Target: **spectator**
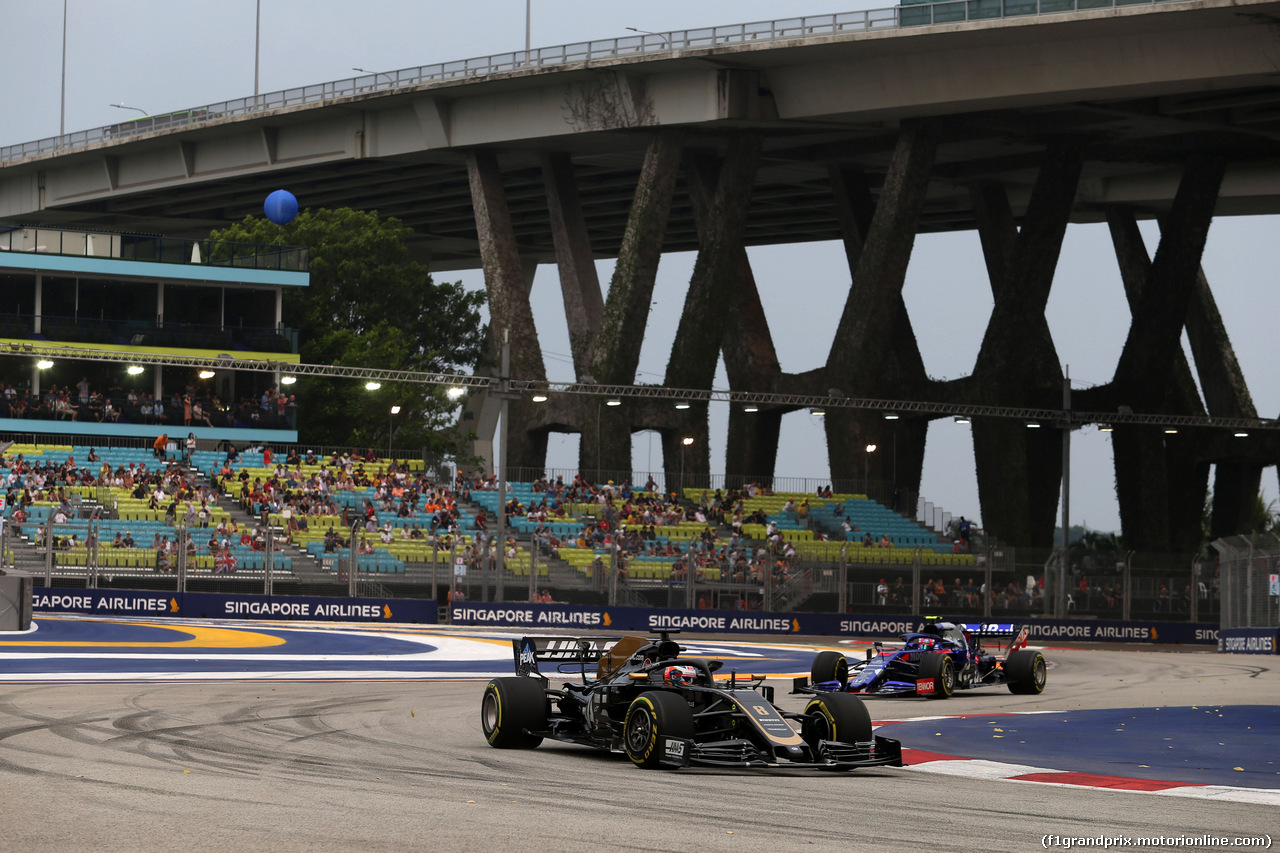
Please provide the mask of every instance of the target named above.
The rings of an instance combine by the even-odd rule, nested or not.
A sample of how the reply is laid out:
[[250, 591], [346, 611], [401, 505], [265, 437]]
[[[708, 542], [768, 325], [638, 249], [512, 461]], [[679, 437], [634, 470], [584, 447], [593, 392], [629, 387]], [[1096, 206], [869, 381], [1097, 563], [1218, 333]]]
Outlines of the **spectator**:
[[899, 575], [891, 591], [891, 596], [890, 601], [895, 604], [905, 604], [907, 597], [903, 577]]

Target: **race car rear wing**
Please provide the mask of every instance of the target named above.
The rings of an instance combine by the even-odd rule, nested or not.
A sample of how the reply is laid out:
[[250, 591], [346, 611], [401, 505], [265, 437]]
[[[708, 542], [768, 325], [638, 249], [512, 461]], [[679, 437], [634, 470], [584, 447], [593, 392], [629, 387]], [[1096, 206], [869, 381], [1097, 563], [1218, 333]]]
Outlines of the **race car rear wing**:
[[549, 636], [532, 636], [512, 640], [515, 659], [516, 675], [540, 675], [538, 664], [542, 662], [555, 662], [558, 670], [560, 664], [596, 664], [607, 649], [622, 638]]
[[959, 627], [972, 636], [982, 638], [1011, 638], [1005, 652], [1006, 654], [1026, 646], [1029, 633], [1029, 626], [1021, 626], [1011, 623], [962, 623]]
[[577, 665], [579, 673], [585, 676], [587, 665], [594, 664], [597, 678], [607, 677], [628, 661], [635, 654], [658, 643], [657, 652], [673, 658], [683, 649], [670, 641], [669, 635], [676, 631], [661, 631], [657, 640], [638, 635], [569, 637], [565, 636], [534, 636], [513, 640], [516, 675], [541, 677], [538, 662], [555, 662], [557, 672], [568, 672], [564, 667]]

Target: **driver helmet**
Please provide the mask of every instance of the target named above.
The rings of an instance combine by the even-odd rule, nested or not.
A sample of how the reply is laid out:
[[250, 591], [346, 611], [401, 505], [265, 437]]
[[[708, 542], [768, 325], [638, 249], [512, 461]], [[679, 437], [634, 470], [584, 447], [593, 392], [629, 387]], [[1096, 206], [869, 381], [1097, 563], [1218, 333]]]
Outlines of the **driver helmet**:
[[675, 665], [666, 667], [663, 671], [663, 683], [673, 686], [680, 687], [693, 685], [697, 680], [698, 671], [696, 667], [685, 665]]

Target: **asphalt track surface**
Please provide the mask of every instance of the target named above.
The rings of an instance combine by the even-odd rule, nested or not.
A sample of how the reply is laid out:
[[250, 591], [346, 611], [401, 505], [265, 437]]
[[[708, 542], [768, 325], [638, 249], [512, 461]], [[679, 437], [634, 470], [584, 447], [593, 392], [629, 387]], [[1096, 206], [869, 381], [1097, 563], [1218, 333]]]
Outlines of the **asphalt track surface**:
[[[510, 644], [498, 634], [461, 634], [404, 626], [322, 628], [236, 623], [131, 622], [41, 618], [31, 634], [0, 636], [0, 850], [299, 850], [598, 851], [985, 850], [1064, 849], [1067, 838], [1133, 849], [1269, 849], [1280, 830], [1280, 678], [1271, 658], [1146, 649], [1049, 649], [1049, 686], [1041, 697], [1015, 696], [1003, 690], [970, 691], [946, 701], [886, 699], [867, 703], [886, 734], [902, 739], [913, 766], [834, 774], [809, 771], [638, 770], [623, 758], [552, 742], [530, 751], [492, 750], [479, 732], [478, 705], [485, 677], [511, 673]], [[681, 642], [729, 659], [739, 672], [802, 673], [822, 639], [788, 650], [769, 643], [681, 636]], [[777, 678], [779, 704], [799, 711], [805, 702]]]

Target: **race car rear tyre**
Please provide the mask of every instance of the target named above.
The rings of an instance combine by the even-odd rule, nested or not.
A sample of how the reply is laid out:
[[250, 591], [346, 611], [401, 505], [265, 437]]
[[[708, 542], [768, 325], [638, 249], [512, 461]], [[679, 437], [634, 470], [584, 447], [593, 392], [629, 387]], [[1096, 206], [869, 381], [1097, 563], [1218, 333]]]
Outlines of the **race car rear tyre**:
[[625, 752], [635, 765], [644, 768], [659, 768], [666, 753], [666, 738], [692, 739], [694, 734], [694, 720], [692, 710], [681, 694], [672, 692], [650, 691], [639, 695], [629, 706], [624, 722], [623, 739]]
[[847, 686], [849, 675], [849, 666], [848, 661], [842, 653], [834, 651], [823, 651], [818, 653], [813, 662], [811, 669], [811, 680], [814, 684], [834, 681], [839, 682], [841, 691]]
[[805, 709], [806, 718], [802, 725], [802, 737], [815, 749], [820, 741], [825, 740], [851, 744], [873, 740], [872, 721], [863, 701], [858, 697], [847, 694], [834, 693], [817, 696], [810, 700]]
[[917, 686], [917, 693], [938, 699], [950, 698], [954, 694], [956, 683], [956, 676], [954, 664], [950, 656], [946, 654], [936, 653], [925, 653], [920, 665], [918, 675], [918, 685], [920, 679], [932, 679], [933, 686], [931, 690], [922, 691]]
[[482, 699], [481, 715], [482, 729], [490, 745], [496, 748], [529, 749], [537, 747], [544, 739], [540, 736], [528, 734], [528, 731], [544, 731], [547, 726], [547, 697], [539, 680], [527, 677], [506, 677], [491, 680], [485, 689]]
[[1035, 695], [1043, 692], [1047, 678], [1047, 667], [1044, 657], [1040, 652], [1028, 650], [1018, 650], [1009, 654], [1004, 665], [1010, 691], [1015, 694]]

